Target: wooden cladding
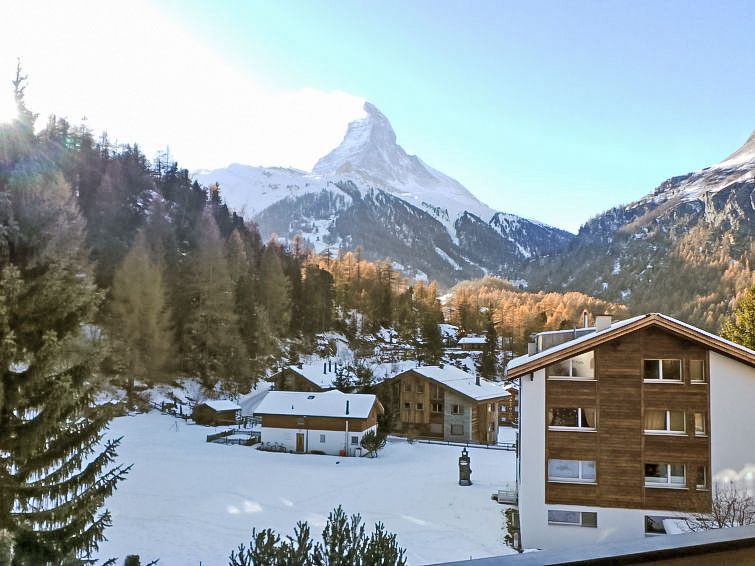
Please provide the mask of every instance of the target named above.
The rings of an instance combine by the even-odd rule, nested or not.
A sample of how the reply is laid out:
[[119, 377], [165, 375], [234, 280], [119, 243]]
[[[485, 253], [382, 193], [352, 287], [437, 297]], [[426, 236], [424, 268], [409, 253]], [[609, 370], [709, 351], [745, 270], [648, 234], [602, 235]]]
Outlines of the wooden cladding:
[[308, 417], [293, 415], [262, 415], [262, 426], [272, 428], [282, 428], [302, 430], [322, 430], [345, 431], [346, 427], [346, 421], [348, 421], [348, 427], [350, 431], [361, 432], [377, 424], [377, 412], [374, 406], [368, 418], [364, 419], [333, 417]]
[[[595, 382], [546, 379], [546, 396], [545, 419], [552, 407], [596, 407], [598, 416], [596, 431], [549, 430], [546, 421], [546, 471], [548, 459], [594, 460], [596, 464], [596, 485], [579, 485], [546, 481], [546, 503], [593, 505], [597, 506], [682, 511], [707, 511], [710, 506], [710, 491], [696, 489], [698, 465], [710, 470], [709, 384], [696, 382], [690, 378], [700, 374], [690, 370], [690, 361], [704, 360], [705, 376], [709, 375], [707, 349], [702, 345], [657, 327], [646, 327], [595, 347]], [[683, 464], [686, 469], [686, 484], [681, 489], [645, 487], [645, 463]], [[665, 411], [684, 412], [685, 432], [668, 434], [645, 434], [645, 411]], [[648, 359], [681, 359], [682, 380], [673, 382], [652, 382], [644, 380], [644, 362]], [[695, 413], [702, 414], [706, 425], [705, 434], [695, 434]]]

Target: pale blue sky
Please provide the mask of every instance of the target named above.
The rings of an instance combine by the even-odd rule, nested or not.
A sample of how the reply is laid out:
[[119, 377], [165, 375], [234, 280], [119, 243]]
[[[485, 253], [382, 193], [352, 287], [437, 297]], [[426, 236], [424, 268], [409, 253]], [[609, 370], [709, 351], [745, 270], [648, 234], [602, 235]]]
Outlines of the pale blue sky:
[[[390, 119], [402, 147], [458, 180], [490, 206], [574, 231], [587, 219], [612, 206], [637, 199], [669, 177], [714, 164], [736, 150], [755, 128], [755, 2], [599, 1], [508, 2], [380, 1], [265, 1], [133, 0], [127, 4], [30, 1], [3, 7], [0, 28], [0, 55], [21, 56], [32, 80], [27, 94], [40, 112], [55, 111], [77, 120], [85, 112], [94, 128], [105, 127], [121, 141], [140, 141], [147, 149], [169, 145], [186, 168], [219, 167], [234, 161], [251, 164], [308, 167], [340, 141], [354, 105], [333, 90], [371, 101]], [[317, 137], [333, 121], [332, 131]]]

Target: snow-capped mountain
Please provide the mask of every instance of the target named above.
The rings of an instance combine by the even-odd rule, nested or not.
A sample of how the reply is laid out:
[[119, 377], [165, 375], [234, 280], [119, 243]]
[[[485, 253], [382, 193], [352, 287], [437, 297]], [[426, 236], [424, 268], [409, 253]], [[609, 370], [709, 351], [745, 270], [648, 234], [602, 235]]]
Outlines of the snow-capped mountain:
[[651, 193], [635, 202], [610, 209], [583, 225], [568, 251], [544, 261], [531, 262], [524, 276], [531, 286], [582, 291], [610, 301], [624, 302], [636, 312], [660, 311], [669, 312], [704, 328], [718, 332], [730, 300], [755, 282], [752, 266], [755, 261], [755, 131], [743, 146], [718, 164], [666, 180]]
[[512, 215], [497, 212], [482, 203], [460, 183], [426, 164], [417, 156], [407, 154], [398, 143], [389, 121], [373, 104], [364, 103], [365, 116], [350, 123], [341, 144], [317, 162], [311, 173], [293, 169], [232, 165], [226, 168], [195, 173], [195, 179], [206, 185], [217, 182], [228, 205], [257, 222], [264, 237], [273, 233], [289, 238], [298, 233], [318, 251], [330, 247], [352, 249], [361, 246], [366, 256], [375, 259], [390, 257], [398, 267], [411, 274], [423, 275], [446, 284], [488, 273], [515, 276], [522, 262], [535, 255], [546, 255], [562, 249], [574, 236], [568, 232]]

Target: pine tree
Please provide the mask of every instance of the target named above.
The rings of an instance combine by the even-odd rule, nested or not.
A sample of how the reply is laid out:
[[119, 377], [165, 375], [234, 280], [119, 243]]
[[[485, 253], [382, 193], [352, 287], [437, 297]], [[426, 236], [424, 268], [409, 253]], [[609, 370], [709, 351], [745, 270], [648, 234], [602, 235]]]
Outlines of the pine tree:
[[480, 373], [485, 378], [490, 379], [496, 376], [497, 370], [497, 363], [498, 341], [496, 330], [489, 312], [488, 312], [485, 335], [486, 337], [481, 356]]
[[112, 344], [117, 368], [125, 375], [131, 388], [135, 379], [144, 380], [151, 383], [160, 382], [173, 353], [173, 341], [161, 263], [150, 257], [144, 234], [139, 232], [131, 249], [115, 272], [109, 307], [109, 334], [113, 337]]
[[[94, 398], [98, 382], [95, 372], [99, 362], [98, 328], [91, 326], [99, 300], [84, 250], [83, 225], [70, 189], [52, 160], [41, 152], [33, 135], [33, 123], [18, 122], [10, 127], [0, 127], [0, 432], [0, 532], [6, 529], [17, 542], [15, 560], [20, 564], [30, 563], [30, 554], [41, 560], [58, 561], [67, 556], [96, 549], [110, 520], [109, 512], [100, 509], [128, 468], [113, 466], [119, 441], [103, 441], [103, 432], [112, 415], [111, 405], [96, 405]], [[23, 89], [16, 85], [17, 100], [24, 111]], [[33, 120], [33, 115], [25, 110], [23, 120]]]
[[185, 283], [190, 299], [188, 319], [185, 323], [182, 348], [185, 362], [185, 370], [201, 379], [205, 385], [213, 385], [221, 379], [225, 386], [245, 387], [249, 385], [247, 357], [246, 349], [239, 336], [239, 328], [235, 307], [235, 287], [230, 276], [225, 255], [225, 247], [210, 210], [206, 207], [198, 228], [198, 245], [191, 258]]
[[739, 302], [736, 310], [734, 314], [734, 320], [730, 319], [725, 322], [722, 330], [722, 334], [725, 338], [751, 349], [755, 349], [755, 285], [745, 292], [744, 296]]
[[259, 287], [259, 297], [261, 305], [265, 307], [269, 316], [269, 320], [272, 331], [276, 336], [281, 337], [288, 334], [291, 315], [291, 283], [284, 273], [279, 255], [280, 251], [279, 246], [272, 240], [264, 249], [261, 264]]

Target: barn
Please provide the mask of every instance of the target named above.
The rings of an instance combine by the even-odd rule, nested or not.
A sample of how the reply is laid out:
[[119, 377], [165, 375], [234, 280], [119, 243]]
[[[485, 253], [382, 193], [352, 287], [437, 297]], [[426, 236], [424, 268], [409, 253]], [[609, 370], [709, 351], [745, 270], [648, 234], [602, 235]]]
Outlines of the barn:
[[198, 424], [205, 425], [229, 425], [236, 424], [241, 411], [241, 407], [229, 400], [207, 400], [198, 404], [194, 408], [192, 415], [193, 420]]

